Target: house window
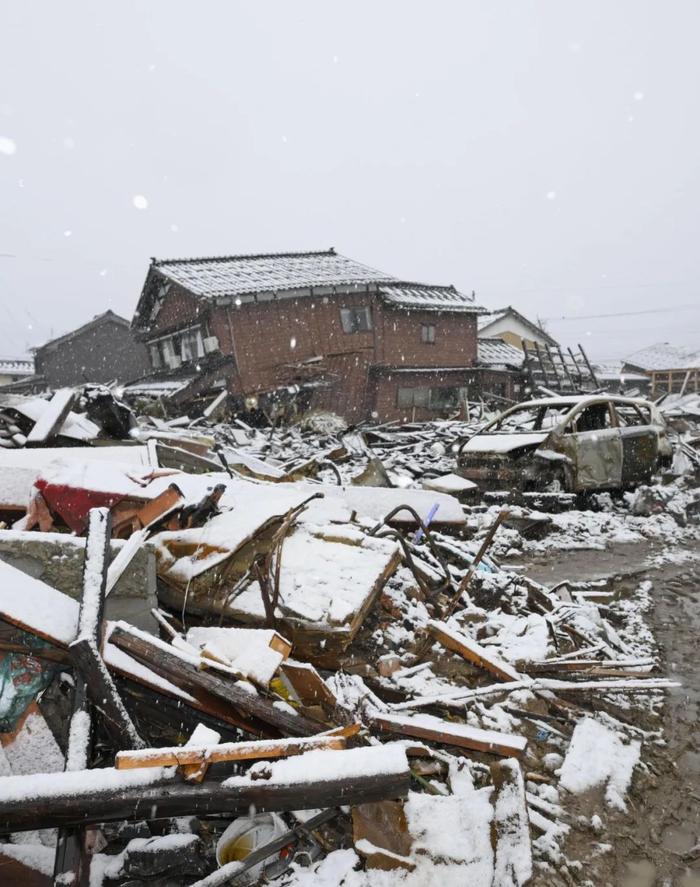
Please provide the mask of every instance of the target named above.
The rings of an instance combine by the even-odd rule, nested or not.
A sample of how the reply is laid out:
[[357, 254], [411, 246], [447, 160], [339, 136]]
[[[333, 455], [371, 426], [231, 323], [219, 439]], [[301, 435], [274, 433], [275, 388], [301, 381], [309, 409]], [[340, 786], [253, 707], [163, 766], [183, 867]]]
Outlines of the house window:
[[340, 311], [342, 328], [345, 333], [355, 333], [368, 331], [372, 329], [371, 309], [366, 306], [352, 308], [341, 308]]
[[456, 387], [444, 387], [440, 388], [434, 388], [430, 390], [430, 408], [437, 411], [453, 411], [459, 406], [460, 394], [460, 389]]
[[421, 343], [434, 344], [435, 342], [435, 325], [427, 325], [423, 324], [421, 327]]
[[430, 389], [426, 388], [411, 388], [399, 387], [397, 390], [397, 403], [399, 407], [405, 407], [409, 408], [414, 407], [428, 407], [430, 399]]
[[419, 407], [442, 412], [451, 412], [458, 408], [461, 403], [467, 401], [467, 389], [463, 387], [451, 387], [429, 388], [425, 387], [411, 388], [398, 387], [397, 392], [397, 406], [405, 408]]
[[162, 337], [148, 343], [151, 364], [154, 369], [159, 369], [163, 367], [173, 368], [184, 362], [195, 360], [204, 355], [204, 348], [202, 331], [201, 327], [196, 326], [168, 336]]

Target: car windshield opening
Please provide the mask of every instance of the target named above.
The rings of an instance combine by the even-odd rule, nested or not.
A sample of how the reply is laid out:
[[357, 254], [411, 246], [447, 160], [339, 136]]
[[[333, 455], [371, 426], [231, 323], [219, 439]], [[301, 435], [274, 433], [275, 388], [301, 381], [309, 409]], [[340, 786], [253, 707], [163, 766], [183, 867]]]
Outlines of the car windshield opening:
[[486, 429], [486, 433], [506, 433], [511, 434], [549, 431], [556, 427], [564, 416], [571, 410], [571, 404], [536, 404], [517, 409], [497, 420], [490, 428]]

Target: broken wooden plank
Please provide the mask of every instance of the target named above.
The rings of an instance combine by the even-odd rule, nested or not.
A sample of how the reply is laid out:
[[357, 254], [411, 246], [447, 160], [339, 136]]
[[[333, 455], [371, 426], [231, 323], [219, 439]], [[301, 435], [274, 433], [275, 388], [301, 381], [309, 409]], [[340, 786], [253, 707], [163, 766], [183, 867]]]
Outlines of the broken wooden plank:
[[400, 802], [388, 800], [369, 804], [361, 804], [352, 808], [353, 841], [356, 850], [366, 861], [367, 869], [393, 870], [400, 869], [411, 871], [415, 868], [415, 862], [408, 858], [411, 851], [412, 841], [403, 807]]
[[337, 701], [333, 693], [315, 668], [309, 663], [287, 660], [280, 667], [284, 682], [289, 684], [303, 706], [320, 705], [335, 706]]
[[508, 693], [525, 688], [533, 692], [544, 690], [563, 692], [599, 691], [604, 692], [650, 692], [681, 687], [680, 683], [664, 678], [634, 679], [626, 680], [622, 679], [573, 681], [539, 678], [527, 678], [522, 680], [472, 689], [466, 687], [462, 690], [429, 696], [419, 697], [393, 705], [393, 711], [399, 711], [439, 705], [462, 712], [466, 703], [481, 699], [487, 696]]
[[400, 716], [382, 713], [370, 716], [370, 726], [376, 727], [382, 731], [403, 736], [408, 736], [463, 748], [506, 756], [519, 756], [525, 751], [527, 744], [527, 737], [476, 728], [466, 724], [447, 721], [430, 715]]
[[344, 749], [346, 744], [345, 736], [329, 734], [311, 737], [249, 742], [197, 745], [188, 745], [165, 748], [157, 748], [119, 752], [115, 759], [115, 767], [119, 770], [147, 767], [154, 767], [210, 764], [223, 762], [277, 758], [298, 755], [313, 749]]
[[428, 623], [428, 629], [444, 647], [456, 653], [469, 662], [486, 670], [502, 681], [521, 681], [521, 675], [511, 665], [489, 651], [467, 636], [453, 629], [443, 622], [431, 620]]
[[[190, 747], [219, 745], [221, 738], [221, 734], [201, 723], [199, 723], [185, 745]], [[205, 759], [192, 764], [184, 764], [178, 767], [178, 771], [188, 782], [199, 783], [203, 780], [210, 765], [209, 761]], [[116, 768], [119, 769], [118, 754], [115, 763]]]
[[180, 686], [194, 691], [202, 690], [222, 699], [241, 711], [272, 725], [287, 735], [312, 735], [323, 731], [325, 726], [278, 706], [270, 699], [259, 694], [252, 693], [237, 684], [234, 676], [212, 661], [212, 668], [205, 671], [200, 671], [201, 661], [175, 650], [167, 644], [123, 623], [116, 623], [110, 636], [110, 642], [147, 665], [157, 673], [173, 681]]
[[229, 818], [248, 813], [252, 805], [259, 812], [312, 809], [407, 797], [410, 775], [405, 753], [399, 743], [339, 751], [313, 750], [302, 757], [255, 763], [247, 774], [192, 785], [179, 780], [175, 770], [148, 769], [125, 772], [110, 768], [82, 771], [78, 773], [58, 773], [0, 778], [0, 833], [115, 821], [157, 820], [176, 816], [225, 814]]
[[57, 436], [77, 397], [77, 390], [70, 388], [63, 388], [56, 391], [50, 401], [48, 401], [41, 415], [34, 425], [27, 437], [26, 446], [30, 447], [42, 444], [52, 437]]

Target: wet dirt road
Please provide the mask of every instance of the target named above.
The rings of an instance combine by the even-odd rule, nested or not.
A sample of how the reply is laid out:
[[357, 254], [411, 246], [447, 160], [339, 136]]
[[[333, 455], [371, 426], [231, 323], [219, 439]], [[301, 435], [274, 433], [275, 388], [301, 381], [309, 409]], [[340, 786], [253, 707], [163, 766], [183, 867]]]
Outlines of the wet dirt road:
[[[629, 816], [607, 816], [608, 833], [596, 837], [573, 828], [567, 853], [585, 862], [579, 880], [600, 887], [700, 887], [700, 667], [700, 547], [692, 542], [683, 550], [673, 549], [671, 562], [658, 545], [643, 543], [613, 546], [609, 551], [550, 552], [527, 563], [526, 574], [548, 586], [565, 579], [601, 579], [615, 577], [614, 586], [630, 594], [644, 578], [652, 581], [653, 608], [645, 617], [656, 637], [665, 675], [681, 682], [683, 687], [670, 693], [662, 716], [667, 747], [646, 746], [642, 757], [651, 764], [652, 772], [635, 777], [629, 800]], [[591, 851], [596, 840], [613, 844], [610, 853], [595, 856]]]

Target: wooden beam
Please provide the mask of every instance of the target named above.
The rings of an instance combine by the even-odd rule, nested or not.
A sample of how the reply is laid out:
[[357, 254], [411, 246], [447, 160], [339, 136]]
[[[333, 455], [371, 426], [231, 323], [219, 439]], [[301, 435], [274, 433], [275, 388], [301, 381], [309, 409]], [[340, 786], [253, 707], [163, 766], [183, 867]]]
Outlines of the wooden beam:
[[276, 706], [270, 698], [249, 692], [237, 685], [234, 676], [229, 676], [224, 669], [213, 668], [202, 671], [184, 655], [179, 655], [166, 644], [155, 638], [149, 639], [147, 635], [136, 630], [126, 630], [125, 624], [116, 624], [110, 636], [110, 642], [145, 664], [155, 672], [173, 681], [181, 687], [193, 692], [204, 691], [222, 699], [247, 715], [256, 717], [287, 735], [313, 735], [325, 730], [326, 726]]
[[527, 745], [527, 739], [521, 736], [476, 728], [466, 724], [447, 721], [430, 715], [420, 715], [416, 717], [378, 713], [370, 718], [370, 724], [382, 731], [402, 736], [408, 736], [453, 746], [505, 756], [519, 756], [524, 752]]
[[298, 755], [313, 749], [327, 749], [342, 750], [347, 746], [344, 736], [322, 735], [321, 736], [265, 741], [230, 743], [203, 746], [187, 745], [168, 748], [157, 748], [119, 752], [115, 759], [115, 768], [120, 770], [149, 767], [154, 767], [211, 764], [224, 762], [278, 758]]
[[[83, 587], [78, 620], [78, 633], [82, 633], [85, 639], [93, 640], [97, 638], [103, 613], [104, 585], [109, 554], [109, 543], [111, 527], [110, 512], [106, 509], [93, 509], [90, 514], [83, 569]], [[93, 741], [92, 709], [88, 696], [87, 681], [82, 669], [76, 669], [73, 707], [68, 736], [65, 770], [71, 773], [89, 768]], [[88, 865], [83, 828], [79, 826], [74, 828], [60, 828], [57, 839], [53, 878], [55, 885], [77, 886], [83, 878]]]
[[248, 813], [251, 807], [260, 812], [323, 808], [407, 797], [410, 775], [405, 753], [401, 747], [384, 745], [340, 751], [313, 751], [306, 768], [302, 759], [278, 760], [245, 776], [236, 776], [220, 781], [208, 780], [200, 784], [190, 784], [179, 780], [174, 774], [161, 776], [154, 770], [121, 772], [111, 768], [73, 773], [44, 774], [40, 780], [36, 776], [0, 778], [0, 834], [41, 828], [70, 827], [106, 822], [168, 819], [177, 816], [207, 816], [224, 814], [229, 818]]
[[489, 672], [501, 681], [521, 681], [521, 675], [510, 665], [499, 657], [492, 654], [476, 642], [445, 624], [431, 619], [428, 624], [428, 629], [444, 647], [456, 653], [469, 662]]
[[100, 711], [106, 729], [117, 748], [137, 748], [145, 746], [130, 718], [117, 689], [99, 653], [100, 638], [110, 551], [111, 525], [111, 514], [107, 508], [90, 509], [83, 575], [83, 588], [79, 613], [77, 637], [69, 646], [70, 657], [76, 671], [84, 682], [95, 708]]

